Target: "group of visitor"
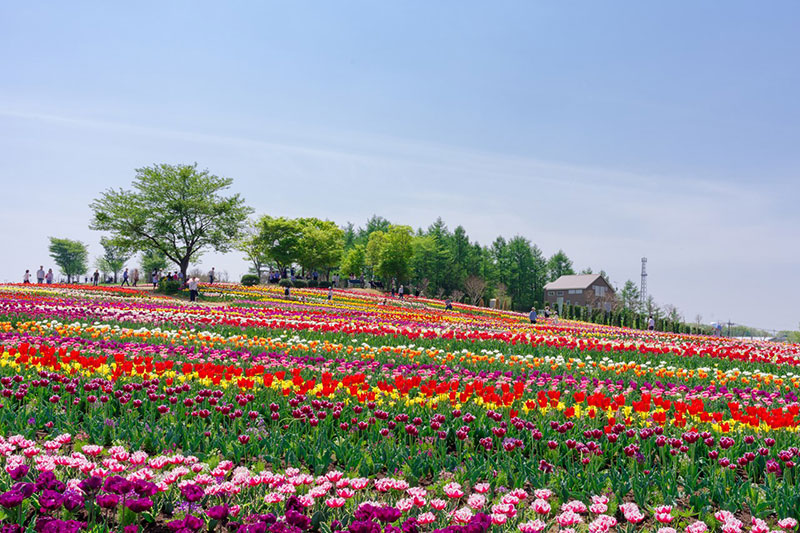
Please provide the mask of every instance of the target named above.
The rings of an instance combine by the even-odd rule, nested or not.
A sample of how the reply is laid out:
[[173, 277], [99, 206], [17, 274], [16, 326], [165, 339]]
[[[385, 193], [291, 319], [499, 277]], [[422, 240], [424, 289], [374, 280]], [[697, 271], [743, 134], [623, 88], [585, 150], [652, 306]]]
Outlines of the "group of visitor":
[[[554, 309], [552, 311], [548, 304], [546, 305], [542, 313], [542, 314], [545, 319], [549, 319], [558, 320], [558, 311]], [[533, 306], [530, 312], [529, 317], [531, 324], [537, 323], [538, 317], [537, 311], [535, 306]]]
[[[45, 283], [49, 284], [53, 284], [54, 274], [52, 268], [45, 272], [42, 264], [39, 268], [36, 273], [37, 284], [41, 284]], [[26, 268], [23, 278], [23, 284], [31, 284], [31, 277], [30, 270]]]

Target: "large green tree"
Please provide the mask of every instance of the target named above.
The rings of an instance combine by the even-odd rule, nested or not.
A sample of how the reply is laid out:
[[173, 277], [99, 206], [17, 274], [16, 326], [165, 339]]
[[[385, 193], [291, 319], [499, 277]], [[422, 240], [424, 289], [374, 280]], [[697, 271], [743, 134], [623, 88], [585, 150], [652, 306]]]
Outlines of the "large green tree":
[[638, 311], [640, 307], [640, 292], [638, 286], [631, 280], [627, 280], [624, 285], [620, 293], [620, 298], [623, 308], [632, 311]]
[[50, 237], [49, 252], [55, 263], [60, 267], [62, 272], [67, 276], [67, 283], [71, 282], [73, 276], [79, 276], [87, 271], [88, 250], [85, 244], [79, 241], [61, 238]]
[[303, 218], [298, 220], [301, 230], [301, 236], [298, 244], [299, 254], [298, 261], [305, 271], [310, 272], [319, 269], [328, 271], [339, 263], [344, 245], [344, 231], [333, 222], [316, 218]]
[[98, 266], [105, 272], [109, 272], [113, 273], [114, 284], [118, 281], [118, 274], [123, 268], [125, 263], [131, 256], [130, 251], [125, 247], [120, 245], [115, 241], [104, 236], [100, 241], [104, 251], [103, 255], [98, 260]]
[[268, 258], [275, 262], [280, 272], [300, 260], [300, 244], [303, 234], [303, 228], [298, 220], [281, 217], [272, 217], [264, 214], [257, 222], [258, 234], [257, 240]]
[[237, 193], [226, 197], [221, 194], [231, 186], [233, 180], [211, 174], [206, 170], [198, 171], [196, 163], [192, 165], [178, 165], [162, 164], [137, 169], [131, 190], [109, 189], [90, 205], [93, 214], [90, 229], [110, 232], [119, 244], [131, 250], [158, 250], [178, 266], [185, 277], [190, 262], [199, 258], [204, 251], [228, 252], [239, 236], [244, 222], [252, 211]]
[[235, 245], [236, 249], [240, 251], [245, 255], [245, 259], [251, 263], [250, 271], [254, 274], [261, 278], [269, 263], [270, 259], [263, 243], [259, 237], [259, 230], [258, 222], [249, 221], [243, 230], [242, 234]]
[[534, 271], [534, 259], [531, 248], [531, 243], [525, 237], [516, 236], [508, 241], [508, 254], [510, 261], [510, 271], [507, 280], [508, 291], [516, 310], [526, 310], [535, 304]]
[[568, 257], [563, 250], [560, 250], [547, 260], [548, 277], [548, 281], [554, 281], [564, 275], [570, 275], [575, 274], [572, 262]]
[[386, 235], [381, 229], [370, 233], [365, 249], [365, 263], [373, 275], [375, 274], [380, 263], [382, 249], [385, 243]]
[[408, 226], [393, 225], [385, 235], [380, 252], [380, 258], [377, 267], [377, 274], [387, 280], [391, 278], [396, 278], [399, 284], [405, 282], [409, 277], [410, 272], [409, 268], [410, 260], [413, 254], [412, 239], [412, 229]]

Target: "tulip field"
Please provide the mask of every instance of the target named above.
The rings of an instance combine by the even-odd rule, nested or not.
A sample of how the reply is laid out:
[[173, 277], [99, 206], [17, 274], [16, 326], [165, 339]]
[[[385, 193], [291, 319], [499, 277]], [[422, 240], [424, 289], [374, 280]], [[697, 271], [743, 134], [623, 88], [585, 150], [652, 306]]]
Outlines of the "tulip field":
[[477, 532], [495, 531], [591, 533], [647, 531], [669, 533], [796, 531], [800, 514], [800, 399], [800, 345], [643, 331], [552, 319], [532, 325], [524, 314], [456, 304], [447, 311], [442, 301], [420, 298], [395, 299], [364, 291], [300, 289], [285, 299], [282, 288], [219, 284], [200, 286], [207, 303], [197, 304], [132, 288], [67, 285], [0, 285], [0, 532], [167, 532]]

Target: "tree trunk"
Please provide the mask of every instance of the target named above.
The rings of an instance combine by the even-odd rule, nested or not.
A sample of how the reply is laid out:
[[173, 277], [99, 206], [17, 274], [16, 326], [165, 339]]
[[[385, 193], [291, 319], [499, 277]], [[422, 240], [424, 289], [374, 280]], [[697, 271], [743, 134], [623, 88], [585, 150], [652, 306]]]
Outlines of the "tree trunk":
[[187, 273], [189, 262], [189, 257], [186, 257], [181, 260], [180, 267], [183, 281], [185, 282], [187, 279]]

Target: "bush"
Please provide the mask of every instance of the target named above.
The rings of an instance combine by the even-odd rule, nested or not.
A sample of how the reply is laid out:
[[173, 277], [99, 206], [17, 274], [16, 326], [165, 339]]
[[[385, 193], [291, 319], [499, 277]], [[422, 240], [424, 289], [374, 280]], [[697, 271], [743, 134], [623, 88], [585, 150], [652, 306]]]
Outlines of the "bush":
[[241, 284], [245, 286], [252, 286], [257, 285], [260, 281], [259, 276], [254, 274], [244, 274], [241, 279]]
[[332, 283], [328, 281], [319, 281], [317, 286], [320, 288], [326, 289], [331, 287], [332, 285]]
[[307, 286], [310, 288], [314, 288], [318, 287], [318, 281], [314, 280], [310, 280], [307, 282]]
[[298, 288], [304, 288], [308, 286], [307, 282], [304, 280], [299, 280], [299, 279], [294, 281], [294, 286]]
[[284, 287], [292, 287], [294, 286], [293, 282], [289, 279], [281, 279], [279, 282], [279, 286]]
[[158, 292], [165, 294], [174, 294], [178, 293], [181, 289], [181, 283], [176, 280], [169, 280], [165, 278], [159, 281]]

